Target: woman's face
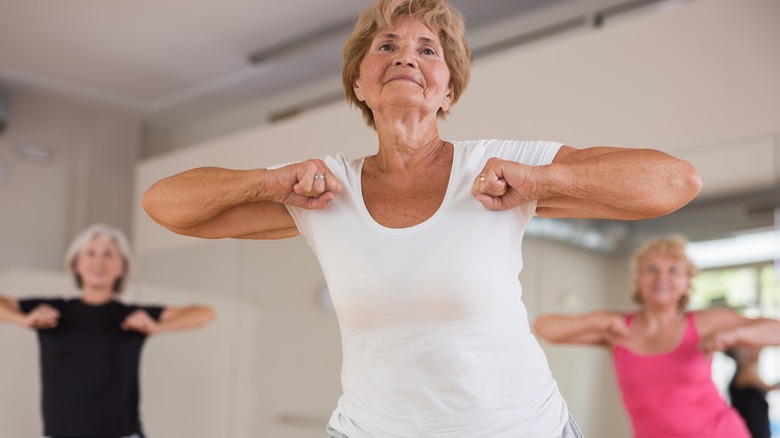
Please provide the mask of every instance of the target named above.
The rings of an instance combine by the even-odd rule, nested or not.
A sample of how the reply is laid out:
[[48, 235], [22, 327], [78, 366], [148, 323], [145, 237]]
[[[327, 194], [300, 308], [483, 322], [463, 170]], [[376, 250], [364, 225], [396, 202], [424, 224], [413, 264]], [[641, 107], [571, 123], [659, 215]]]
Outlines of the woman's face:
[[448, 110], [452, 100], [452, 90], [450, 86], [450, 73], [444, 58], [444, 54], [438, 35], [430, 30], [418, 19], [406, 16], [398, 19], [391, 28], [382, 30], [374, 37], [360, 66], [359, 76], [354, 85], [356, 96], [367, 104], [376, 115], [394, 109], [407, 109], [418, 110], [424, 115], [436, 114], [439, 109]]
[[113, 239], [101, 235], [97, 235], [82, 248], [77, 257], [75, 269], [82, 279], [82, 290], [112, 290], [117, 279], [121, 277], [124, 272], [124, 265], [122, 257]]
[[639, 267], [638, 277], [640, 293], [645, 306], [662, 307], [676, 307], [681, 299], [689, 290], [690, 280], [687, 271], [687, 265], [685, 261], [676, 259], [662, 253], [655, 252], [646, 257]]

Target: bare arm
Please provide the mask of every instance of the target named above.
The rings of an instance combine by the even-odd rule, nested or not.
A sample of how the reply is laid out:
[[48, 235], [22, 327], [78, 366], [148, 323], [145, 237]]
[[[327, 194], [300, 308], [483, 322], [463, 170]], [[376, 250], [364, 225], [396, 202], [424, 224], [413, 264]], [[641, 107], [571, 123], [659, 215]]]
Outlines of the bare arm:
[[203, 326], [211, 321], [215, 318], [216, 314], [213, 308], [207, 306], [197, 305], [180, 307], [168, 307], [162, 312], [159, 322], [154, 320], [143, 310], [137, 310], [129, 315], [123, 322], [121, 326], [124, 330], [130, 330], [140, 332], [149, 335], [156, 335], [173, 331], [193, 329]]
[[537, 199], [537, 213], [544, 217], [602, 218], [608, 219], [635, 220], [660, 216], [673, 212], [686, 204], [698, 194], [701, 188], [700, 175], [690, 163], [656, 150], [603, 147], [580, 149], [562, 146], [552, 164], [545, 166], [528, 166], [518, 163], [494, 158], [488, 161], [483, 171], [484, 181], [481, 176], [476, 179], [473, 193], [488, 209], [508, 209]]
[[59, 311], [48, 305], [44, 304], [38, 306], [27, 314], [23, 313], [20, 308], [18, 300], [14, 298], [0, 295], [0, 320], [5, 322], [24, 327], [34, 329], [45, 329], [57, 326], [59, 318]]
[[545, 340], [555, 343], [601, 345], [606, 346], [623, 342], [629, 337], [629, 330], [625, 322], [625, 317], [617, 313], [601, 311], [588, 313], [576, 316], [572, 315], [552, 314], [543, 315], [536, 319], [534, 326], [534, 331]]
[[758, 347], [771, 346], [780, 346], [780, 321], [774, 319], [762, 318], [757, 318], [731, 330], [720, 334], [722, 336], [729, 337], [735, 343], [739, 345], [749, 345]]
[[[141, 202], [144, 209], [155, 221], [174, 232], [185, 235], [206, 238], [218, 238], [275, 239], [296, 236], [298, 232], [285, 204], [311, 209], [325, 208], [341, 189], [340, 184], [321, 160], [310, 160], [272, 170], [263, 169], [241, 170], [207, 167], [189, 170], [156, 182], [143, 194]], [[320, 180], [315, 175], [325, 175]]]
[[14, 298], [0, 295], [0, 321], [6, 322], [17, 325], [27, 327], [25, 320], [25, 314], [20, 311], [18, 300]]
[[776, 346], [780, 345], [780, 321], [766, 318], [747, 318], [727, 309], [713, 309], [697, 312], [696, 316], [702, 339], [699, 346], [702, 350], [709, 352], [716, 351], [723, 351], [729, 347], [742, 345], [755, 347]]
[[738, 387], [745, 388], [751, 387], [758, 388], [764, 392], [768, 392], [778, 388], [778, 384], [770, 385], [763, 381], [755, 368], [756, 367], [747, 367], [739, 370], [738, 374], [735, 378], [735, 383]]

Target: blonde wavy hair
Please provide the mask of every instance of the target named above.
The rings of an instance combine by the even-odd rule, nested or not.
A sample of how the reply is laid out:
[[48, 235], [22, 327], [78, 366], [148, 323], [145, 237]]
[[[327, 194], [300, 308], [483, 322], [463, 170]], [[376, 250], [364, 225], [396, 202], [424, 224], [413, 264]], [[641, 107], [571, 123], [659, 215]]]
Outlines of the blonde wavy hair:
[[[643, 305], [639, 284], [639, 272], [642, 265], [651, 254], [660, 254], [685, 263], [687, 277], [691, 279], [697, 275], [699, 271], [697, 266], [690, 259], [686, 253], [687, 239], [681, 235], [670, 235], [653, 239], [646, 242], [634, 252], [630, 263], [632, 275], [631, 281], [632, 295], [633, 301], [638, 304]], [[690, 289], [681, 298], [677, 305], [680, 310], [686, 310], [690, 299]]]

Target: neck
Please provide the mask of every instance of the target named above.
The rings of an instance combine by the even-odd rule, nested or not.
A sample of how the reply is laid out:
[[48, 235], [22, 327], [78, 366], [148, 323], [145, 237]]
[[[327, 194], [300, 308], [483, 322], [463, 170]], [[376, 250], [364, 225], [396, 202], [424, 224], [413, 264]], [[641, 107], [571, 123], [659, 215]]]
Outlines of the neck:
[[440, 158], [447, 149], [444, 147], [447, 143], [440, 138], [436, 124], [420, 124], [399, 122], [391, 127], [384, 123], [376, 125], [379, 141], [379, 150], [373, 158], [376, 166], [380, 171], [407, 170], [421, 165], [426, 166]]
[[676, 307], [651, 307], [645, 306], [640, 310], [639, 315], [651, 325], [660, 324], [664, 324], [678, 319], [686, 313]]
[[375, 126], [378, 133], [386, 132], [391, 133], [412, 133], [422, 131], [437, 131], [437, 111], [430, 110], [426, 108], [384, 105], [377, 110], [372, 111]]
[[113, 299], [113, 291], [109, 289], [94, 288], [90, 288], [84, 287], [82, 293], [81, 298], [85, 303], [95, 305], [105, 304]]

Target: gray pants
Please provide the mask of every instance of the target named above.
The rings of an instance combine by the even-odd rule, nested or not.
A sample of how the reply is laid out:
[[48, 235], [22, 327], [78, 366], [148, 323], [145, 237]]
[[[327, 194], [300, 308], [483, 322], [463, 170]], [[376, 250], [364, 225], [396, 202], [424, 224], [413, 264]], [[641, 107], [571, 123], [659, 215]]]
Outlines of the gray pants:
[[585, 438], [576, 423], [570, 415], [567, 423], [564, 428], [560, 437], [561, 438]]
[[[584, 438], [584, 436], [570, 415], [569, 418], [559, 438]], [[350, 438], [345, 435], [339, 432], [328, 426], [327, 429], [327, 438]]]

